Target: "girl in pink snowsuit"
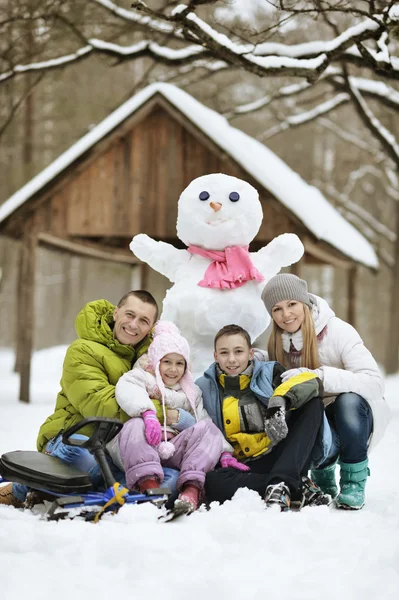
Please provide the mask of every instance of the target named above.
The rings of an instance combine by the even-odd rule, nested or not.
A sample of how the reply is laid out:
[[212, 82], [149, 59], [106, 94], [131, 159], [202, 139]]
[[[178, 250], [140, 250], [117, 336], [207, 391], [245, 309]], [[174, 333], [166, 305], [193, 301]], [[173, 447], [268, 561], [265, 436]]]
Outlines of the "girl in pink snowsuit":
[[[191, 511], [197, 508], [206, 473], [214, 468], [219, 461], [223, 450], [230, 452], [231, 448], [219, 430], [213, 423], [203, 406], [201, 390], [194, 382], [188, 367], [190, 352], [187, 340], [182, 337], [174, 323], [159, 321], [153, 330], [153, 340], [146, 354], [141, 357], [133, 369], [122, 376], [116, 386], [116, 399], [121, 408], [132, 418], [126, 422], [120, 434], [110, 443], [109, 450], [113, 461], [125, 471], [127, 488], [143, 491], [160, 487], [164, 476], [162, 466], [181, 470], [176, 486], [180, 493], [176, 504], [186, 503]], [[169, 426], [171, 414], [175, 416], [175, 422]], [[157, 409], [163, 423], [163, 429], [157, 415]]]

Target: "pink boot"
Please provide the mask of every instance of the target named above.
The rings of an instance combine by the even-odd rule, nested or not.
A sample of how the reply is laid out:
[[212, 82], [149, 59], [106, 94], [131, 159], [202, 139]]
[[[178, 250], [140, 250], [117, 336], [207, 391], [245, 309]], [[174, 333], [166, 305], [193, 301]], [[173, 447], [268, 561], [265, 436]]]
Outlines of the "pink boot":
[[139, 481], [137, 485], [138, 485], [140, 493], [146, 493], [144, 492], [150, 489], [155, 489], [160, 487], [160, 482], [158, 478], [151, 477], [153, 478], [147, 477], [149, 478], [144, 478]]
[[195, 485], [191, 484], [187, 484], [183, 488], [174, 504], [175, 508], [187, 508], [187, 512], [194, 512], [198, 507], [199, 501], [200, 489]]

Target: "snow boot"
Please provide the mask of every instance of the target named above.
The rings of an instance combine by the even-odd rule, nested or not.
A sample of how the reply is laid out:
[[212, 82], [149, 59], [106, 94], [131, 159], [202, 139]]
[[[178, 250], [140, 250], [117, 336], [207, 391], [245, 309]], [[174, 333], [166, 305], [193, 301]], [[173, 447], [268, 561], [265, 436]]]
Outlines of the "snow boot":
[[336, 477], [335, 473], [337, 460], [334, 463], [330, 465], [323, 468], [312, 469], [310, 473], [310, 478], [321, 490], [323, 492], [328, 495], [333, 499], [337, 497], [338, 493], [338, 487], [336, 481]]
[[142, 494], [151, 489], [156, 489], [160, 487], [160, 482], [158, 478], [154, 478], [148, 477], [149, 478], [144, 478], [139, 481], [137, 485], [138, 485], [139, 490]]
[[365, 505], [365, 489], [367, 477], [370, 473], [368, 466], [368, 459], [366, 459], [360, 463], [350, 464], [344, 463], [340, 461], [341, 474], [340, 479], [340, 492], [336, 500], [336, 507], [349, 510], [359, 510]]
[[280, 482], [280, 483], [272, 485], [268, 485], [265, 492], [264, 501], [267, 508], [275, 505], [280, 507], [281, 511], [289, 511], [291, 504], [291, 497], [290, 490], [284, 482]]
[[16, 508], [23, 508], [24, 503], [15, 497], [12, 491], [12, 482], [4, 486], [0, 486], [0, 504], [12, 506]]
[[328, 505], [332, 502], [332, 498], [329, 494], [325, 494], [309, 477], [303, 475], [300, 490], [301, 494], [300, 499], [296, 500], [291, 499], [291, 508], [295, 509], [300, 509], [305, 506], [319, 506]]
[[174, 508], [179, 509], [186, 509], [186, 512], [189, 513], [194, 512], [198, 507], [199, 502], [200, 490], [196, 485], [190, 484], [186, 484], [180, 493], [174, 504]]

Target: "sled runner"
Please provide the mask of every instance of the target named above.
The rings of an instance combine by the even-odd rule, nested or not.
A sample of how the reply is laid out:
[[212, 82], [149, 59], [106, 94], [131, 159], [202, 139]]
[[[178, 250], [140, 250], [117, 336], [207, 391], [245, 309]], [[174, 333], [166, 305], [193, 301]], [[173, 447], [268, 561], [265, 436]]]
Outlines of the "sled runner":
[[[25, 507], [30, 508], [36, 502], [31, 499], [37, 497], [41, 500], [45, 499], [51, 502], [45, 514], [46, 520], [81, 517], [85, 520], [97, 522], [105, 512], [115, 513], [125, 504], [136, 504], [149, 501], [157, 505], [163, 505], [171, 492], [167, 487], [148, 490], [144, 493], [132, 493], [116, 481], [107, 462], [105, 445], [117, 435], [123, 426], [119, 420], [110, 418], [92, 417], [82, 420], [63, 433], [62, 440], [65, 444], [86, 448], [94, 456], [103, 476], [106, 487], [104, 492], [94, 491], [89, 473], [70, 466], [59, 459], [36, 451], [14, 451], [3, 454], [0, 458], [0, 482], [14, 482], [26, 485], [32, 489], [30, 502], [28, 497]], [[70, 437], [87, 425], [94, 426], [94, 432], [88, 440], [74, 439]]]

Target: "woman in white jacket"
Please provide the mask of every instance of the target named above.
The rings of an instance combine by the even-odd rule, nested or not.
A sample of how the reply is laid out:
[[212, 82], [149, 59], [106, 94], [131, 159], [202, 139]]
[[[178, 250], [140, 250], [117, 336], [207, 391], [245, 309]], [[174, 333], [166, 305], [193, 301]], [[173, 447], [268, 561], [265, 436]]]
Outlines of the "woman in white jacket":
[[[376, 362], [355, 329], [351, 325], [336, 317], [326, 301], [308, 292], [307, 283], [292, 274], [278, 274], [267, 283], [262, 293], [262, 299], [273, 320], [273, 328], [268, 345], [269, 360], [277, 360], [289, 369], [282, 376], [283, 381], [305, 370], [314, 371], [323, 382], [327, 417], [332, 428], [333, 442], [329, 455], [324, 464], [311, 472], [312, 479], [324, 492], [336, 497], [336, 507], [350, 509], [361, 509], [365, 501], [365, 487], [368, 473], [368, 452], [382, 437], [389, 421], [389, 409], [383, 397], [384, 383]], [[340, 492], [336, 485], [335, 470], [338, 459], [340, 466]]]

